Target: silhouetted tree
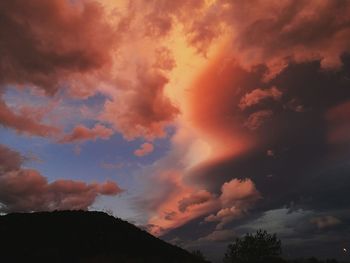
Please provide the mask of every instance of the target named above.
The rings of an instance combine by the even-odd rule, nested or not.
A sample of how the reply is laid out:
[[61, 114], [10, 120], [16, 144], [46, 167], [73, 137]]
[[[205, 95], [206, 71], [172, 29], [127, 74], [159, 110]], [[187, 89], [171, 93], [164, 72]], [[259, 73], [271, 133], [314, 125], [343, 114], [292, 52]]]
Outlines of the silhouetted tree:
[[310, 257], [312, 258], [300, 259], [289, 260], [288, 263], [337, 263], [339, 262], [335, 259], [331, 259], [321, 260], [314, 257]]
[[196, 258], [204, 261], [205, 259], [204, 255], [203, 254], [200, 250], [194, 250], [190, 253], [192, 253], [192, 256], [193, 254]]
[[281, 246], [281, 241], [277, 238], [275, 234], [272, 235], [267, 233], [266, 231], [259, 230], [254, 234], [248, 234], [241, 238], [237, 238], [232, 244], [228, 245], [228, 247], [224, 257], [224, 263], [246, 263], [275, 262], [281, 262], [280, 256], [282, 251]]

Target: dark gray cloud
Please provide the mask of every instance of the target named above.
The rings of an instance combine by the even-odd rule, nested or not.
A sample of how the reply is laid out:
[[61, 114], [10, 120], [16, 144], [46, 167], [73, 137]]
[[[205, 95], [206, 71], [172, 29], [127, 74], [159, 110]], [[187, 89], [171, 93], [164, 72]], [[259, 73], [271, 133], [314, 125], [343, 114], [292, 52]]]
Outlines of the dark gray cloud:
[[[192, 180], [206, 186], [213, 192], [217, 193], [224, 182], [234, 178], [250, 178], [256, 185], [263, 198], [257, 202], [248, 216], [230, 223], [224, 229], [231, 229], [240, 235], [261, 227], [273, 232], [279, 232], [286, 245], [286, 253], [304, 256], [316, 255], [342, 257], [339, 248], [349, 241], [344, 233], [349, 233], [349, 216], [345, 211], [349, 208], [350, 193], [348, 189], [350, 184], [349, 142], [344, 140], [342, 145], [332, 143], [329, 139], [329, 133], [334, 123], [327, 120], [328, 113], [338, 106], [350, 101], [350, 55], [343, 54], [342, 59], [343, 67], [336, 71], [326, 71], [322, 69], [319, 61], [298, 64], [292, 63], [273, 80], [268, 83], [258, 83], [263, 90], [275, 85], [283, 94], [279, 100], [253, 106], [245, 111], [238, 111], [232, 107], [232, 115], [245, 119], [254, 112], [269, 109], [272, 113], [270, 119], [251, 133], [256, 139], [255, 147], [242, 154], [195, 168], [192, 172]], [[211, 224], [203, 224], [203, 219], [199, 219], [168, 234], [166, 238], [182, 237], [196, 240], [213, 234], [215, 226]], [[283, 208], [290, 212], [283, 215], [269, 214], [270, 225], [263, 223], [266, 218], [265, 212]], [[242, 86], [239, 97], [252, 92], [254, 85]], [[191, 237], [185, 232], [194, 229], [194, 225], [199, 228]], [[298, 110], [289, 106], [291, 101], [300, 106]], [[346, 123], [349, 119], [337, 117], [336, 123], [338, 119]], [[267, 150], [274, 151], [273, 156], [266, 154]], [[346, 116], [347, 112], [341, 112], [342, 116]], [[278, 220], [284, 224], [279, 227]], [[321, 252], [323, 246], [328, 248]], [[261, 73], [265, 71], [262, 66]], [[345, 106], [340, 108], [347, 110]]]

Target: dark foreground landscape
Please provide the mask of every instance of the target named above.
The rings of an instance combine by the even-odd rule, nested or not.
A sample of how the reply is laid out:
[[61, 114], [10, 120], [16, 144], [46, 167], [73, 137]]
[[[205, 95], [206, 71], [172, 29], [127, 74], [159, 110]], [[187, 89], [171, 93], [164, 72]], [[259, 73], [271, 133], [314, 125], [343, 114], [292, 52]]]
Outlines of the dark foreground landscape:
[[105, 263], [156, 263], [160, 262], [179, 263], [199, 263], [204, 262], [185, 250], [167, 243], [143, 231], [131, 224], [101, 212], [62, 211], [58, 212], [22, 213], [9, 214], [0, 217], [0, 232], [1, 262], [44, 262]]
[[[68, 211], [57, 211], [53, 212], [16, 213], [0, 216], [0, 241], [1, 255], [0, 262], [12, 263], [23, 262], [31, 262], [100, 263], [203, 263], [207, 262], [200, 251], [189, 252], [155, 237], [131, 224], [102, 212]], [[260, 230], [253, 234], [248, 234], [235, 240], [228, 246], [227, 251], [223, 258], [223, 263], [337, 263], [338, 261], [331, 259], [321, 261], [315, 258], [291, 260], [282, 259], [282, 251], [281, 242], [276, 235]]]

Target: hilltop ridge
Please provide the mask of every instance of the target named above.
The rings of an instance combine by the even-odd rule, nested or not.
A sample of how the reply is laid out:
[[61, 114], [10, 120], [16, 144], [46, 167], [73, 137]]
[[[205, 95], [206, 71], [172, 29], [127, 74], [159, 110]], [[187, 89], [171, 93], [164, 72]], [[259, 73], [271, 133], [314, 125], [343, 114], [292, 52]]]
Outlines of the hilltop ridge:
[[52, 212], [17, 213], [0, 216], [1, 258], [8, 262], [47, 262], [116, 263], [156, 263], [160, 262], [177, 263], [197, 263], [206, 262], [197, 258], [187, 251], [159, 239], [129, 223], [101, 212], [69, 211], [56, 211]]

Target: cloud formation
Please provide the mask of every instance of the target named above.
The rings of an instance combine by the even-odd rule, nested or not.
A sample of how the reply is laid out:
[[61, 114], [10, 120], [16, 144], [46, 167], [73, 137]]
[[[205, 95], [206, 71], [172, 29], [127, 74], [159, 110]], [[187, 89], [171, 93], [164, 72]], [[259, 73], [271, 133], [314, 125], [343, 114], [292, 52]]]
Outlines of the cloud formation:
[[350, 141], [350, 125], [348, 119], [348, 117], [350, 113], [350, 102], [346, 101], [328, 110], [325, 117], [328, 123], [328, 139], [329, 143], [334, 144], [340, 144], [349, 143]]
[[185, 183], [181, 175], [176, 171], [164, 171], [160, 175], [159, 173], [153, 182], [153, 187], [161, 188], [165, 191], [163, 193], [159, 193], [148, 201], [148, 206], [151, 202], [155, 207], [149, 207], [152, 213], [152, 215], [148, 222], [148, 230], [153, 234], [158, 236], [167, 232], [170, 230], [181, 226], [187, 222], [211, 211], [218, 205], [213, 194], [197, 189], [194, 187]]
[[0, 151], [0, 212], [23, 212], [42, 211], [88, 209], [94, 202], [98, 196], [103, 195], [115, 196], [123, 191], [118, 185], [113, 182], [109, 181], [102, 183], [94, 183], [88, 184], [82, 181], [64, 180], [57, 180], [49, 183], [46, 178], [37, 171], [32, 169], [26, 169], [21, 167], [24, 159], [19, 153], [12, 150], [1, 144]]
[[204, 237], [199, 238], [198, 241], [202, 241], [217, 242], [226, 242], [234, 240], [236, 237], [237, 239], [237, 234], [232, 230], [216, 230]]
[[341, 221], [337, 218], [333, 216], [322, 216], [320, 217], [315, 217], [310, 220], [311, 223], [316, 225], [319, 229], [322, 229], [330, 227], [335, 226], [341, 223]]
[[242, 110], [244, 110], [250, 107], [258, 104], [265, 100], [270, 99], [277, 101], [280, 100], [281, 96], [282, 96], [282, 92], [280, 91], [275, 87], [271, 87], [271, 88], [263, 90], [264, 89], [256, 89], [244, 95], [241, 99], [238, 106]]
[[179, 111], [164, 94], [164, 86], [168, 83], [168, 79], [161, 72], [150, 69], [140, 67], [137, 69], [136, 84], [128, 86], [125, 90], [121, 92], [120, 96], [114, 100], [110, 100], [105, 103], [105, 108], [102, 115], [102, 119], [114, 125], [117, 130], [123, 134], [125, 138], [130, 140], [138, 137], [142, 137], [151, 140], [157, 137], [165, 137], [165, 127], [174, 120]]
[[88, 140], [104, 139], [105, 140], [109, 139], [113, 134], [114, 132], [113, 130], [104, 126], [100, 124], [95, 124], [95, 126], [91, 129], [86, 127], [82, 125], [75, 126], [71, 133], [64, 136], [60, 141], [62, 143], [67, 143], [80, 142]]
[[[350, 5], [349, 1], [276, 1], [233, 1], [221, 0], [165, 1], [161, 0], [111, 1], [53, 1], [36, 0], [23, 2], [16, 0], [0, 3], [0, 36], [3, 40], [0, 49], [0, 91], [3, 95], [14, 86], [23, 89], [34, 86], [50, 98], [61, 95], [65, 99], [85, 99], [90, 112], [83, 117], [97, 125], [88, 127], [80, 120], [70, 125], [74, 130], [63, 136], [53, 122], [49, 124], [36, 111], [28, 109], [16, 109], [2, 97], [0, 101], [0, 125], [24, 134], [58, 138], [56, 142], [67, 143], [110, 138], [114, 132], [119, 132], [127, 140], [142, 139], [147, 142], [134, 152], [137, 156], [143, 156], [153, 151], [153, 140], [166, 137], [169, 125], [173, 128], [170, 149], [166, 156], [149, 167], [143, 167], [152, 177], [145, 176], [151, 186], [142, 196], [151, 231], [158, 235], [184, 227], [190, 222], [204, 222], [205, 234], [198, 234], [205, 241], [217, 241], [233, 234], [226, 230], [265, 211], [286, 207], [292, 211], [302, 208], [316, 211], [325, 216], [330, 208], [344, 209], [348, 207], [348, 162], [350, 137], [349, 116], [349, 93]], [[0, 196], [4, 209], [26, 211], [69, 207], [86, 209], [100, 194], [113, 195], [121, 192], [114, 183], [94, 184], [65, 180], [49, 182], [38, 171], [22, 168], [24, 158], [3, 146], [0, 150]], [[335, 212], [333, 218], [318, 216], [310, 223], [314, 228], [345, 220]], [[122, 168], [120, 164], [105, 164], [104, 168]], [[89, 107], [98, 100], [99, 107]], [[131, 169], [128, 164], [122, 169]]]
[[218, 222], [217, 229], [222, 229], [226, 224], [247, 214], [249, 210], [261, 197], [254, 184], [250, 179], [238, 180], [240, 179], [233, 179], [223, 184], [221, 188], [221, 192], [219, 196], [206, 190], [187, 184], [181, 176], [173, 172], [174, 173], [163, 173], [160, 181], [153, 182], [153, 186], [159, 184], [167, 190], [155, 200], [151, 200], [151, 202], [158, 202], [155, 208], [155, 215], [149, 219], [149, 231], [156, 235], [162, 235], [173, 229], [179, 227], [192, 220], [193, 220], [205, 215], [204, 222]]
[[137, 157], [141, 157], [149, 154], [153, 152], [154, 148], [153, 144], [149, 143], [144, 143], [139, 147], [141, 148], [137, 149], [134, 151], [134, 155], [139, 156]]
[[[9, 2], [1, 2], [0, 7], [1, 25], [0, 36], [3, 40], [0, 49], [1, 58], [0, 69], [0, 85], [7, 85], [12, 84], [21, 86], [28, 85], [33, 85], [42, 89], [48, 94], [55, 94], [62, 85], [70, 86], [74, 89], [79, 89], [77, 79], [82, 79], [84, 73], [92, 74], [111, 62], [110, 53], [113, 48], [115, 36], [114, 30], [105, 20], [101, 5], [93, 1], [65, 1], [55, 0], [51, 1], [37, 0], [24, 2], [16, 0]], [[70, 83], [71, 79], [76, 85]]]
[[208, 47], [213, 41], [226, 33], [230, 43], [227, 53], [232, 53], [243, 66], [249, 67], [261, 64], [267, 65], [268, 70], [265, 74], [264, 80], [271, 79], [283, 70], [291, 60], [298, 62], [306, 62], [319, 59], [323, 68], [336, 68], [341, 66], [341, 55], [350, 49], [349, 33], [350, 34], [349, 18], [350, 4], [346, 1], [285, 1], [281, 2], [277, 1], [261, 1], [257, 0], [248, 2], [240, 1], [231, 1], [217, 0], [201, 9], [196, 18], [196, 22], [184, 18], [179, 15], [179, 19], [188, 27], [187, 35], [189, 43], [196, 47]]
[[254, 131], [255, 130], [256, 130], [261, 126], [263, 125], [265, 121], [269, 119], [273, 115], [273, 111], [269, 110], [262, 110], [253, 113], [249, 115], [248, 119], [245, 121], [243, 125], [247, 128]]
[[234, 219], [240, 217], [246, 213], [257, 200], [261, 197], [259, 192], [256, 189], [254, 183], [250, 179], [240, 180], [236, 179], [232, 179], [232, 180], [223, 184], [221, 188], [221, 194], [219, 198], [222, 207], [216, 214], [212, 214], [206, 217], [204, 221], [211, 222], [219, 222], [216, 228], [221, 229], [228, 223]]
[[35, 116], [35, 112], [31, 111], [28, 107], [26, 111], [16, 113], [13, 109], [9, 108], [5, 101], [0, 97], [0, 125], [7, 128], [11, 128], [18, 132], [18, 133], [22, 133], [28, 135], [32, 135], [44, 137], [52, 137], [59, 134], [60, 129], [54, 126], [45, 124], [41, 122]]

